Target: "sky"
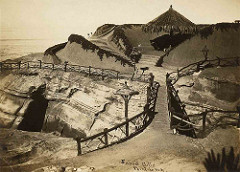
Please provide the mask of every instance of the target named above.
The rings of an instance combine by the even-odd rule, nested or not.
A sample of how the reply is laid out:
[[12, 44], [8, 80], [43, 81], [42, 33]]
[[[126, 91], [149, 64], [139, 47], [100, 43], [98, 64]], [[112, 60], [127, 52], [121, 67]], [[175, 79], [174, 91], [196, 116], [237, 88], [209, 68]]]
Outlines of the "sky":
[[107, 23], [116, 24], [127, 24], [131, 23], [136, 24], [144, 24], [152, 20], [169, 9], [172, 4], [174, 9], [196, 24], [214, 24], [220, 22], [232, 22], [235, 20], [240, 19], [240, 0], [0, 0], [0, 39], [67, 39], [69, 35], [73, 33], [87, 36], [88, 33], [93, 32], [100, 26]]

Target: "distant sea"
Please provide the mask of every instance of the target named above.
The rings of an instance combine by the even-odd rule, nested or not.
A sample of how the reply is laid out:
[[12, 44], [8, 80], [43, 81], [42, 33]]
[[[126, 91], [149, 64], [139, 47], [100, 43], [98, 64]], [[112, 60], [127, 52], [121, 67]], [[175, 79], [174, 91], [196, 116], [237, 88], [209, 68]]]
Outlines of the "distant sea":
[[33, 53], [42, 53], [48, 48], [57, 44], [62, 43], [68, 41], [66, 40], [55, 40], [37, 39], [0, 39], [0, 61], [2, 61], [8, 59], [15, 59], [19, 57], [27, 55]]

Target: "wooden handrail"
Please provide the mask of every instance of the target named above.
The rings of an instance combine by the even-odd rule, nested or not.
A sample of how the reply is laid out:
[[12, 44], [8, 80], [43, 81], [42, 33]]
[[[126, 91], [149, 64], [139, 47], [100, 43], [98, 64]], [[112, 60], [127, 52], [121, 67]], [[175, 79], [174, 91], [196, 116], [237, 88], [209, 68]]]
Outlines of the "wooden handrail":
[[[89, 69], [89, 66], [74, 65], [66, 64], [68, 65], [62, 64], [47, 63], [40, 61], [23, 61], [25, 62], [21, 62], [20, 67], [21, 69], [21, 66], [27, 65], [27, 68], [41, 68], [46, 69], [46, 65], [53, 70], [58, 69], [62, 69], [63, 67], [65, 71], [66, 70], [72, 67], [75, 68], [80, 68], [78, 69], [70, 69], [76, 71], [76, 72], [80, 71], [81, 73], [82, 68], [86, 70], [90, 70]], [[120, 77], [120, 72], [116, 70], [112, 69], [104, 69], [96, 67], [92, 67], [91, 65], [91, 71], [94, 70], [100, 70], [98, 71], [102, 73], [101, 74], [105, 73], [105, 76], [113, 76], [117, 79], [122, 78], [132, 78], [129, 76], [121, 75]], [[18, 65], [19, 67], [19, 62], [14, 62], [10, 63], [4, 62], [2, 63], [1, 61], [1, 70], [4, 69], [4, 64], [8, 65]], [[141, 79], [137, 81], [148, 82], [147, 80], [141, 80]], [[10, 67], [10, 69], [14, 69], [12, 68]], [[48, 66], [50, 65], [52, 65], [52, 66]], [[84, 71], [86, 72], [88, 71]], [[89, 71], [88, 72], [89, 74]]]
[[175, 115], [173, 115], [171, 116], [178, 120], [186, 123], [196, 127], [202, 127], [202, 125], [198, 125], [188, 121]]
[[[142, 117], [140, 116], [148, 115], [148, 117], [151, 113], [150, 112], [154, 111], [154, 106], [150, 108], [146, 110], [145, 110], [137, 115], [136, 115], [121, 123], [109, 129], [105, 128], [104, 131], [89, 137], [81, 139], [81, 142], [85, 142], [91, 140], [93, 140], [101, 136], [102, 136], [106, 137], [107, 133], [108, 133], [114, 130], [123, 126], [126, 126], [126, 124], [131, 122], [137, 118]], [[158, 89], [159, 85], [157, 81], [156, 83], [154, 80], [153, 89], [151, 89], [153, 92]], [[125, 137], [124, 140], [128, 138], [128, 137], [132, 137], [133, 134], [136, 133], [135, 131], [134, 133], [130, 133], [130, 135]], [[109, 144], [102, 147], [103, 148], [111, 145], [118, 142], [119, 141], [117, 141], [113, 143], [109, 143]], [[150, 96], [151, 100], [156, 100], [157, 96], [153, 96], [155, 97], [151, 97]], [[149, 124], [148, 122], [144, 125], [148, 125]], [[138, 130], [140, 131], [143, 129], [141, 128]], [[156, 102], [157, 101], [154, 101], [154, 105]], [[157, 94], [157, 93], [158, 92], [154, 93]], [[145, 126], [144, 126], [142, 127], [147, 127]]]
[[[97, 70], [101, 70], [102, 72], [102, 70], [110, 72], [117, 73], [117, 76], [120, 72], [119, 71], [112, 69], [104, 69], [95, 67], [91, 67], [91, 68]], [[4, 65], [19, 65], [19, 62], [1, 62], [1, 68], [4, 69]], [[21, 62], [21, 65], [29, 64], [31, 67], [31, 63], [35, 65], [40, 63], [37, 61], [23, 61], [25, 62]], [[57, 64], [51, 63], [41, 62], [41, 66], [48, 65], [55, 65], [56, 68], [56, 66], [60, 66], [64, 67], [64, 64]], [[84, 68], [88, 69], [89, 67], [90, 66], [86, 67], [88, 66], [74, 65], [69, 65], [69, 64], [66, 66], [71, 67], [75, 67]]]
[[81, 142], [88, 141], [86, 140], [91, 140], [102, 135], [104, 135], [105, 132], [110, 132], [122, 126], [126, 125], [126, 123], [128, 123], [134, 120], [134, 119], [139, 117], [142, 116], [142, 115], [147, 113], [149, 111], [144, 111], [135, 116], [130, 118], [127, 120], [119, 124], [118, 124], [115, 126], [111, 128], [106, 130], [107, 131], [101, 132], [99, 133], [89, 137], [85, 138], [82, 139]]
[[[186, 104], [183, 103], [185, 102], [181, 102], [180, 98], [175, 88], [174, 89], [174, 85], [178, 80], [181, 76], [183, 76], [188, 75], [194, 73], [194, 72], [199, 70], [200, 65], [206, 65], [210, 64], [210, 67], [221, 66], [231, 66], [235, 65], [239, 66], [240, 64], [239, 60], [240, 58], [240, 57], [232, 57], [230, 58], [220, 58], [209, 60], [204, 60], [190, 64], [180, 69], [176, 72], [172, 72], [167, 74], [166, 77], [167, 94], [168, 100], [168, 105], [169, 109], [168, 110], [172, 117], [188, 124], [194, 126], [192, 129], [195, 127], [200, 127], [200, 125], [197, 125], [193, 123], [183, 119], [175, 115], [180, 115], [187, 114], [184, 108], [181, 107]], [[174, 111], [171, 107], [171, 97], [170, 92], [171, 92], [178, 102], [179, 105], [183, 111], [183, 113], [178, 113]], [[206, 111], [205, 114], [207, 114], [207, 112], [214, 112], [233, 113], [237, 113], [237, 111], [231, 111], [213, 110], [209, 110], [211, 111]], [[173, 77], [173, 79], [170, 79], [171, 75], [174, 75], [172, 74], [177, 74], [177, 77]], [[206, 67], [204, 66], [202, 66], [203, 70], [204, 68], [209, 68], [209, 66]], [[219, 62], [216, 64], [211, 64], [214, 62]], [[224, 62], [228, 64], [221, 64], [221, 62]], [[205, 130], [205, 126], [203, 126], [203, 130]], [[184, 75], [181, 73], [185, 72], [185, 74]], [[194, 70], [190, 72], [189, 71], [189, 70]], [[202, 125], [205, 125], [205, 122], [203, 122], [204, 124]], [[171, 82], [174, 81], [174, 83]]]

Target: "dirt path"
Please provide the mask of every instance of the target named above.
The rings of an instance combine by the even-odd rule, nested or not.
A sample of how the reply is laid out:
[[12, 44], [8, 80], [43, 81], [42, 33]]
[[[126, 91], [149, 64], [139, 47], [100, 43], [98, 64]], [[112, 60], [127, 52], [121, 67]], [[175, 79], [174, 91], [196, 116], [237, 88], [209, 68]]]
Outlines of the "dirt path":
[[[85, 165], [94, 167], [98, 171], [106, 172], [121, 171], [139, 171], [136, 169], [140, 169], [144, 167], [142, 163], [146, 162], [150, 164], [147, 168], [151, 169], [155, 169], [154, 171], [162, 170], [163, 171], [192, 171], [203, 170], [203, 166], [191, 160], [196, 153], [200, 152], [195, 149], [189, 150], [188, 146], [192, 147], [189, 137], [173, 135], [169, 127], [169, 122], [167, 114], [166, 94], [166, 90], [165, 86], [161, 86], [159, 90], [158, 95], [156, 110], [157, 113], [153, 121], [148, 128], [144, 130], [144, 132], [137, 136], [123, 143], [101, 150], [94, 152], [78, 157], [73, 160], [67, 160], [60, 163], [56, 163], [56, 165], [60, 165], [72, 166], [76, 167]], [[180, 152], [185, 151], [191, 152], [189, 159], [187, 159], [188, 155], [184, 154], [182, 156]]]

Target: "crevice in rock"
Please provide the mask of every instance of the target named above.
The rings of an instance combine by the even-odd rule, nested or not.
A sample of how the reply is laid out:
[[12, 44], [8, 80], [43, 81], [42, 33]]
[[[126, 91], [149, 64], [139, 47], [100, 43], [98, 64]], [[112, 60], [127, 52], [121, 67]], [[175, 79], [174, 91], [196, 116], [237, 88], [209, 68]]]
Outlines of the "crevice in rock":
[[105, 112], [107, 110], [108, 106], [108, 105], [112, 104], [109, 102], [105, 104], [104, 105], [103, 109], [95, 114], [94, 119], [89, 129], [90, 131], [91, 129], [95, 123], [97, 118], [98, 118], [100, 114]]

